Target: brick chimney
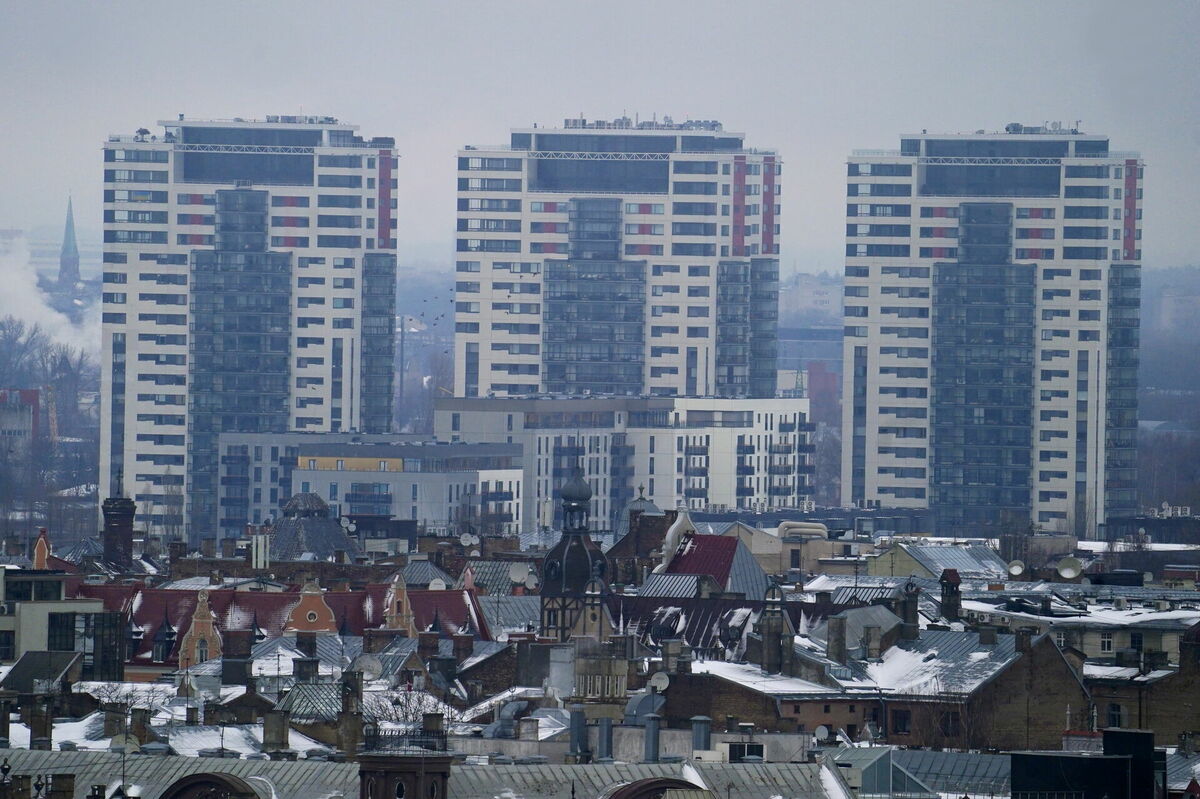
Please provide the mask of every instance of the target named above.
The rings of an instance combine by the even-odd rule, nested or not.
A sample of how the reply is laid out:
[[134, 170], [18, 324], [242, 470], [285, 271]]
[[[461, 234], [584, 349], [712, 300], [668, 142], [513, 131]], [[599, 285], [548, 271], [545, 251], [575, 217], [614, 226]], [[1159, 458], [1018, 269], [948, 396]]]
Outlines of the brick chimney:
[[1026, 653], [1031, 651], [1033, 634], [1029, 629], [1022, 628], [1015, 631], [1015, 648], [1017, 652]]
[[267, 753], [283, 751], [289, 748], [290, 715], [287, 711], [279, 710], [269, 710], [264, 713], [263, 722], [263, 739], [262, 750]]
[[216, 538], [206, 537], [201, 539], [200, 546], [201, 557], [208, 559], [214, 559], [216, 556]]
[[128, 708], [125, 703], [111, 702], [100, 705], [104, 714], [103, 719], [103, 736], [110, 739], [125, 732], [126, 728], [126, 715]]
[[297, 682], [311, 683], [316, 681], [319, 674], [319, 660], [316, 658], [303, 657], [293, 659], [293, 674]]
[[846, 618], [842, 616], [832, 616], [827, 619], [826, 634], [827, 642], [826, 657], [844, 666], [848, 661], [848, 654], [846, 644]]
[[251, 680], [251, 653], [254, 637], [254, 630], [229, 630], [225, 632], [222, 650], [221, 677], [222, 683], [226, 685], [235, 685], [248, 686]]
[[363, 673], [358, 671], [346, 671], [342, 673], [341, 686], [341, 708], [343, 712], [360, 712], [363, 692]]
[[453, 645], [453, 655], [457, 663], [460, 664], [472, 655], [474, 646], [474, 636], [469, 632], [459, 632], [452, 635]]
[[438, 649], [440, 636], [437, 631], [420, 631], [418, 634], [418, 648], [417, 646], [418, 657], [424, 660], [434, 657], [438, 654]]
[[869, 660], [878, 660], [881, 656], [882, 632], [881, 627], [877, 626], [865, 626], [863, 630], [865, 649], [865, 657]]
[[131, 710], [130, 732], [138, 741], [140, 745], [156, 739], [150, 728], [151, 724], [151, 711], [147, 708], [135, 708]]
[[311, 658], [317, 657], [317, 634], [314, 632], [301, 631], [296, 633], [296, 647], [301, 652], [304, 657]]
[[31, 709], [29, 724], [30, 730], [30, 749], [49, 751], [52, 749], [53, 733], [53, 717], [49, 706], [46, 702], [36, 701]]
[[900, 632], [900, 637], [905, 640], [915, 640], [919, 637], [920, 631], [918, 617], [919, 600], [920, 588], [911, 580], [906, 582], [902, 590], [902, 596], [898, 603], [900, 611], [899, 615], [901, 619]]
[[104, 526], [101, 535], [103, 554], [105, 561], [124, 567], [132, 565], [133, 549], [133, 529], [136, 506], [132, 499], [121, 496], [111, 496], [102, 503], [102, 511]]
[[48, 793], [48, 799], [73, 799], [75, 787], [74, 783], [75, 779], [75, 775], [71, 773], [56, 773], [51, 776], [50, 789]]
[[956, 569], [944, 569], [939, 580], [941, 591], [941, 609], [943, 617], [952, 622], [960, 620], [961, 611], [961, 579]]

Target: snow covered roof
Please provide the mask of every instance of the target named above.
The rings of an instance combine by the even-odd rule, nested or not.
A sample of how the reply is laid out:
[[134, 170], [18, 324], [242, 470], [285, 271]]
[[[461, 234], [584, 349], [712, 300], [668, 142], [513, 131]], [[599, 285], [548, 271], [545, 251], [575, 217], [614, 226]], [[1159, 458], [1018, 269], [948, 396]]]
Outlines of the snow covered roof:
[[995, 577], [1003, 579], [1008, 576], [1007, 565], [994, 550], [987, 546], [979, 544], [964, 545], [899, 543], [901, 548], [928, 571], [930, 575], [936, 578], [946, 569], [954, 569], [964, 578], [970, 577], [981, 578]]
[[1140, 607], [1117, 609], [1107, 605], [1089, 604], [1086, 610], [1072, 615], [1056, 616], [1008, 609], [1005, 605], [975, 600], [962, 600], [962, 609], [964, 613], [999, 615], [1011, 618], [1026, 619], [1044, 624], [1077, 627], [1151, 627], [1182, 631], [1200, 622], [1200, 609], [1158, 610]]
[[837, 689], [795, 677], [779, 674], [765, 674], [758, 665], [711, 660], [702, 661], [697, 660], [692, 662], [692, 672], [698, 674], [708, 674], [743, 686], [749, 690], [779, 699], [808, 698], [814, 695], [826, 695], [840, 693]]
[[1085, 662], [1083, 666], [1083, 677], [1088, 680], [1116, 680], [1143, 683], [1154, 682], [1175, 674], [1175, 669], [1156, 669], [1143, 674], [1139, 668], [1133, 667], [1107, 665]]
[[996, 635], [996, 644], [981, 644], [979, 633], [935, 630], [923, 630], [916, 640], [902, 641], [883, 652], [879, 662], [868, 662], [865, 667], [871, 682], [883, 692], [916, 695], [942, 693], [970, 694], [1018, 660], [1014, 635]]

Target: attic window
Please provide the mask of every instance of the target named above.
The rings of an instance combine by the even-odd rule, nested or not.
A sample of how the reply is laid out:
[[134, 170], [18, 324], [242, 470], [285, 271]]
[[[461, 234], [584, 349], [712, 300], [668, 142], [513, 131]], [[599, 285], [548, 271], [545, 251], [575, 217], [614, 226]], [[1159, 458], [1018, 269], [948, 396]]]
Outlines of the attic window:
[[306, 616], [306, 619], [310, 622], [316, 622], [318, 619], [318, 614], [314, 611], [309, 611]]

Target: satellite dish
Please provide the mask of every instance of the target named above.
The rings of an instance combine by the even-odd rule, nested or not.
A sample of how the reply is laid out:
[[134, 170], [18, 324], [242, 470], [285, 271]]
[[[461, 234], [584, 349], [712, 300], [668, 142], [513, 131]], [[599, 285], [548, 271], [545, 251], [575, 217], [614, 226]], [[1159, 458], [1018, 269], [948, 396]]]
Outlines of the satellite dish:
[[353, 533], [357, 531], [357, 524], [352, 522], [346, 529], [350, 532]]
[[1148, 584], [1153, 583], [1154, 577], [1152, 572], [1147, 571], [1143, 573], [1143, 583]]
[[468, 534], [470, 541], [470, 545], [478, 545], [481, 540], [479, 536], [472, 534]]
[[469, 556], [473, 558], [477, 558], [481, 555], [480, 551], [476, 549], [472, 549], [469, 553]]
[[1022, 560], [1015, 559], [1008, 564], [1008, 574], [1013, 577], [1020, 577], [1026, 570], [1026, 566]]
[[471, 545], [471, 537], [468, 533], [463, 533], [459, 538], [460, 543], [463, 547], [467, 547]]
[[351, 523], [350, 519], [346, 516], [342, 516], [339, 520], [340, 526], [344, 528], [349, 528]]
[[819, 725], [814, 732], [814, 735], [817, 741], [823, 741], [829, 738], [830, 734], [830, 729], [824, 725]]
[[365, 681], [372, 681], [377, 679], [382, 675], [383, 667], [381, 660], [375, 654], [363, 653], [356, 657], [352, 662], [349, 670], [355, 672], [361, 672]]
[[649, 681], [650, 687], [659, 693], [663, 692], [670, 686], [670, 677], [664, 672], [656, 672]]
[[447, 585], [445, 581], [439, 578], [435, 578], [428, 584], [428, 590], [435, 591], [443, 591], [447, 589]]
[[538, 584], [538, 576], [531, 570], [526, 576], [523, 581], [526, 588], [530, 590], [537, 588]]
[[524, 563], [515, 562], [509, 566], [508, 575], [511, 582], [518, 583], [524, 581], [527, 575], [530, 571], [528, 565]]
[[1083, 570], [1083, 565], [1079, 560], [1073, 557], [1067, 557], [1059, 561], [1056, 567], [1057, 574], [1064, 579], [1069, 580], [1079, 577]]

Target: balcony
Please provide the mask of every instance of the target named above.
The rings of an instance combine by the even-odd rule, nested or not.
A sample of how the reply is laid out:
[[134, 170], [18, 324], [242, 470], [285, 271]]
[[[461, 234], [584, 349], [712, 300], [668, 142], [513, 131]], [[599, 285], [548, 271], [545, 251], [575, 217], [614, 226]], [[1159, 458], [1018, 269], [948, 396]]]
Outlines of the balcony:
[[506, 502], [513, 501], [514, 495], [512, 491], [493, 491], [480, 494], [480, 501], [484, 503], [497, 502]]
[[685, 447], [684, 452], [685, 456], [708, 456], [708, 448], [705, 446], [700, 446], [690, 445]]
[[401, 751], [414, 748], [440, 752], [447, 751], [447, 738], [444, 730], [417, 730], [402, 732], [382, 732], [375, 723], [369, 722], [363, 725], [363, 749], [370, 751]]
[[756, 451], [755, 445], [751, 444], [739, 444], [736, 451], [738, 455], [753, 455]]
[[791, 475], [793, 472], [793, 468], [789, 465], [770, 465], [767, 470], [769, 475], [777, 475], [782, 476]]
[[736, 495], [740, 497], [746, 497], [753, 496], [755, 492], [752, 486], [738, 486], [736, 490]]
[[751, 476], [755, 474], [755, 470], [753, 466], [745, 465], [738, 465], [736, 468], [736, 474], [740, 476]]
[[344, 502], [352, 504], [382, 504], [391, 505], [393, 496], [390, 494], [350, 492], [348, 492], [344, 497]]
[[610, 447], [610, 454], [612, 458], [619, 458], [630, 457], [635, 454], [635, 449], [632, 445], [622, 444], [619, 445], [615, 444]]
[[707, 498], [707, 488], [686, 488], [684, 491], [684, 496], [688, 498]]
[[556, 457], [581, 457], [586, 454], [584, 446], [566, 445], [560, 445], [553, 448], [553, 455]]
[[767, 492], [769, 496], [788, 496], [794, 493], [794, 490], [789, 486], [770, 486]]
[[768, 447], [768, 452], [773, 455], [789, 455], [796, 452], [796, 446], [792, 444], [773, 444]]
[[796, 428], [796, 422], [781, 422], [778, 426], [778, 431], [781, 433], [791, 433], [795, 432]]
[[684, 475], [687, 477], [707, 477], [709, 472], [708, 467], [692, 466], [687, 466], [684, 470]]

